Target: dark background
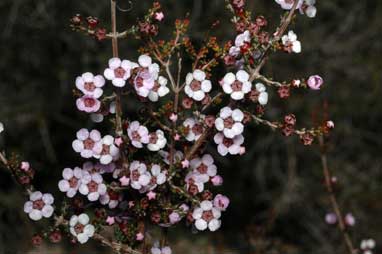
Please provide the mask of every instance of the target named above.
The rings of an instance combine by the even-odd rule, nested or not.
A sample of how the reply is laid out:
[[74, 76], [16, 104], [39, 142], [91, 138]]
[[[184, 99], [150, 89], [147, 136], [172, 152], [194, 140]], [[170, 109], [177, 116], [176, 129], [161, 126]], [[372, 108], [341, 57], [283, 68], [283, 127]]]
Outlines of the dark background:
[[[318, 16], [314, 20], [302, 16], [290, 27], [298, 34], [303, 46], [303, 53], [299, 55], [275, 54], [263, 72], [280, 80], [288, 80], [318, 73], [325, 78], [325, 89], [319, 92], [310, 91], [294, 94], [287, 102], [279, 100], [274, 91], [270, 92], [270, 101], [266, 115], [268, 119], [277, 119], [288, 113], [296, 113], [300, 126], [312, 126], [312, 116], [321, 113], [324, 102], [328, 103], [330, 116], [337, 126], [330, 137], [330, 166], [340, 180], [338, 196], [342, 208], [356, 217], [356, 226], [349, 230], [357, 247], [363, 238], [372, 238], [382, 242], [382, 181], [381, 158], [382, 138], [380, 129], [382, 118], [381, 62], [382, 1], [334, 0], [317, 2]], [[99, 16], [108, 26], [109, 1], [73, 0], [1, 0], [0, 5], [0, 121], [6, 125], [6, 132], [1, 135], [0, 144], [8, 150], [21, 153], [38, 171], [38, 188], [45, 192], [55, 191], [63, 167], [78, 165], [80, 159], [72, 152], [71, 143], [77, 129], [92, 125], [83, 114], [76, 112], [72, 93], [75, 77], [85, 71], [102, 72], [111, 54], [110, 42], [99, 42], [70, 30], [68, 19], [76, 13]], [[223, 192], [231, 198], [231, 206], [224, 215], [222, 229], [216, 234], [204, 233], [194, 234], [180, 225], [170, 235], [178, 253], [346, 253], [337, 229], [325, 224], [324, 216], [331, 209], [322, 181], [318, 147], [303, 147], [296, 138], [286, 138], [261, 126], [252, 126], [246, 133], [247, 155], [239, 158], [218, 158], [219, 171], [226, 179]], [[33, 224], [22, 211], [24, 200], [19, 188], [13, 183], [8, 173], [0, 170], [0, 254], [31, 251], [30, 236], [43, 224]], [[235, 36], [222, 0], [182, 0], [163, 3], [166, 16], [162, 32], [170, 35], [174, 19], [191, 12], [191, 37], [201, 41], [206, 30], [218, 17], [224, 21], [215, 33], [220, 39], [231, 39]], [[282, 12], [279, 6], [271, 0], [256, 0], [249, 3], [250, 9], [269, 18], [269, 26], [274, 29]], [[133, 23], [150, 6], [151, 0], [133, 1], [133, 10], [119, 13], [120, 28]], [[129, 59], [136, 59], [138, 42], [133, 39], [121, 41], [120, 56]], [[46, 247], [55, 249], [51, 253], [77, 253], [93, 245], [80, 249], [67, 248], [63, 245]], [[120, 8], [129, 8], [128, 2], [120, 0]], [[33, 253], [48, 253], [44, 248], [35, 249]]]

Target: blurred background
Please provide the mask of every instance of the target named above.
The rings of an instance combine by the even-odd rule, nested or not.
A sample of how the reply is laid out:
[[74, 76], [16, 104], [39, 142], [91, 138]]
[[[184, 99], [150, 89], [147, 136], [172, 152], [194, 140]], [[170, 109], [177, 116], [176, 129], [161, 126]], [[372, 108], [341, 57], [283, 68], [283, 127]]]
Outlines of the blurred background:
[[[380, 130], [382, 119], [381, 59], [382, 47], [382, 1], [333, 0], [329, 1], [317, 1], [318, 15], [314, 20], [302, 16], [291, 27], [298, 35], [303, 45], [303, 53], [298, 55], [277, 54], [272, 56], [263, 72], [279, 81], [319, 74], [325, 78], [325, 89], [319, 92], [310, 91], [294, 94], [288, 101], [281, 101], [274, 91], [270, 92], [270, 102], [265, 117], [275, 120], [288, 113], [295, 113], [301, 126], [312, 126], [312, 115], [322, 111], [322, 105], [327, 102], [330, 118], [337, 124], [330, 138], [329, 151], [330, 167], [338, 178], [338, 199], [345, 213], [353, 213], [357, 223], [349, 231], [357, 247], [363, 238], [374, 238], [378, 244], [382, 242], [382, 161], [381, 157], [382, 135]], [[84, 114], [77, 113], [72, 95], [75, 77], [85, 71], [102, 72], [111, 54], [110, 43], [97, 41], [69, 29], [69, 18], [77, 13], [97, 16], [108, 25], [109, 19], [109, 1], [75, 0], [1, 0], [0, 5], [0, 120], [7, 127], [0, 140], [0, 146], [22, 154], [38, 171], [37, 187], [46, 192], [55, 190], [63, 167], [78, 165], [82, 161], [72, 152], [71, 143], [76, 131], [87, 123], [88, 128], [92, 125]], [[181, 225], [170, 233], [175, 253], [196, 254], [249, 253], [310, 253], [315, 254], [346, 253], [337, 228], [325, 224], [325, 214], [331, 211], [323, 183], [318, 146], [303, 147], [297, 138], [286, 138], [261, 126], [253, 126], [246, 133], [247, 154], [239, 158], [218, 158], [220, 173], [226, 180], [222, 192], [231, 198], [231, 205], [223, 217], [223, 226], [219, 232], [194, 234]], [[31, 235], [44, 225], [32, 223], [23, 212], [24, 197], [7, 172], [0, 171], [0, 254], [29, 253], [111, 253], [106, 249], [95, 248], [91, 245], [73, 248], [66, 242], [59, 245], [47, 245], [33, 250], [30, 242]], [[229, 23], [229, 14], [224, 8], [223, 0], [163, 1], [166, 18], [161, 32], [170, 34], [174, 19], [190, 13], [191, 23], [190, 35], [196, 40], [202, 40], [206, 29], [218, 18], [224, 21], [215, 33], [220, 39], [234, 39], [235, 33]], [[282, 12], [278, 4], [270, 0], [254, 0], [247, 4], [255, 14], [267, 16], [270, 28], [277, 26]], [[133, 1], [132, 11], [119, 13], [120, 30], [136, 21], [152, 3], [147, 0]], [[130, 59], [137, 58], [138, 42], [132, 39], [120, 41], [120, 56]], [[127, 0], [119, 0], [121, 9], [130, 8]], [[378, 246], [375, 254], [382, 251]]]

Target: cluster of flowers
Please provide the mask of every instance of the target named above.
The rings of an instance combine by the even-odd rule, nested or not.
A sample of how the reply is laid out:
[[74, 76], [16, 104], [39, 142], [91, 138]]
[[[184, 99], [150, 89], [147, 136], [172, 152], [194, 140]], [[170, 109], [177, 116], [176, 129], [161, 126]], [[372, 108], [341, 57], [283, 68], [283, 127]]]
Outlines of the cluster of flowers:
[[290, 10], [293, 6], [295, 2], [296, 1], [298, 1], [297, 6], [297, 7], [300, 11], [301, 14], [304, 14], [310, 18], [314, 18], [316, 16], [317, 12], [317, 8], [314, 6], [316, 2], [316, 0], [275, 0], [282, 8], [286, 10]]
[[[223, 185], [223, 178], [218, 173], [213, 157], [204, 150], [207, 139], [211, 133], [220, 155], [243, 155], [246, 151], [244, 144], [244, 127], [257, 115], [262, 115], [269, 98], [266, 86], [270, 84], [268, 79], [259, 79], [250, 72], [261, 54], [260, 47], [277, 43], [283, 51], [301, 53], [301, 44], [292, 30], [279, 41], [271, 42], [268, 33], [260, 30], [268, 24], [264, 17], [260, 16], [253, 22], [245, 22], [244, 0], [231, 0], [235, 15], [239, 12], [241, 20], [235, 23], [238, 33], [235, 42], [230, 44], [213, 59], [197, 65], [181, 80], [181, 70], [175, 83], [169, 65], [165, 66], [161, 54], [171, 58], [171, 45], [174, 51], [182, 43], [172, 42], [155, 46], [155, 57], [162, 65], [162, 69], [150, 56], [150, 50], [140, 56], [136, 62], [115, 57], [111, 58], [101, 76], [87, 72], [76, 78], [75, 85], [81, 93], [75, 104], [79, 110], [90, 114], [94, 122], [102, 122], [104, 115], [115, 114], [114, 124], [116, 135], [102, 135], [98, 130], [79, 129], [72, 144], [74, 151], [87, 161], [80, 167], [64, 169], [58, 187], [74, 204], [80, 194], [101, 207], [95, 214], [96, 218], [91, 221], [84, 208], [65, 210], [65, 214], [54, 216], [67, 220], [61, 224], [79, 243], [85, 243], [103, 227], [117, 225], [114, 229], [118, 244], [125, 243], [136, 247], [145, 237], [146, 228], [139, 224], [149, 218], [153, 224], [166, 228], [184, 220], [199, 231], [217, 231], [221, 226], [221, 214], [229, 207], [230, 200], [222, 194], [213, 195], [208, 187]], [[30, 193], [29, 201], [25, 203], [24, 209], [32, 220], [53, 217], [53, 195], [36, 191]], [[150, 114], [148, 120], [145, 115], [136, 120], [124, 119], [120, 99], [132, 92], [145, 107], [147, 102], [157, 102], [157, 108], [147, 107]], [[165, 16], [156, 2], [148, 15], [139, 25], [137, 30], [146, 36], [156, 35], [157, 27], [151, 20], [161, 21]], [[235, 71], [226, 73], [218, 82], [213, 76], [209, 65], [221, 58], [228, 66], [235, 65]], [[273, 124], [268, 121], [272, 128], [283, 128], [284, 135], [293, 133], [296, 121], [294, 115], [288, 115], [282, 124]], [[305, 81], [294, 81], [296, 87], [303, 83], [305, 87], [317, 90], [323, 85], [323, 79], [316, 75]], [[300, 11], [310, 17], [315, 16], [314, 1], [300, 0], [298, 7]], [[166, 246], [153, 245], [152, 254], [171, 254], [171, 249]], [[103, 98], [106, 82], [110, 82], [115, 90], [112, 95]], [[168, 82], [175, 94], [174, 101], [158, 101], [170, 92]], [[291, 9], [294, 1], [275, 0], [285, 9]], [[72, 21], [76, 29], [82, 29], [83, 21], [77, 15]], [[280, 94], [289, 94], [289, 84], [278, 84]], [[181, 36], [185, 23], [177, 21], [177, 39]], [[98, 19], [88, 19], [89, 28], [98, 26]], [[303, 143], [310, 144], [313, 140], [312, 134], [307, 134]], [[208, 114], [203, 111], [211, 105], [220, 105]], [[218, 103], [213, 99], [218, 97], [225, 94], [228, 99]], [[181, 98], [185, 112], [179, 112], [178, 102]], [[25, 163], [20, 166], [30, 172], [30, 165]], [[249, 111], [254, 108], [246, 104], [255, 105], [255, 114]], [[165, 69], [167, 77], [159, 75]], [[219, 93], [213, 97], [209, 95], [215, 91]], [[59, 239], [55, 230], [53, 239]]]

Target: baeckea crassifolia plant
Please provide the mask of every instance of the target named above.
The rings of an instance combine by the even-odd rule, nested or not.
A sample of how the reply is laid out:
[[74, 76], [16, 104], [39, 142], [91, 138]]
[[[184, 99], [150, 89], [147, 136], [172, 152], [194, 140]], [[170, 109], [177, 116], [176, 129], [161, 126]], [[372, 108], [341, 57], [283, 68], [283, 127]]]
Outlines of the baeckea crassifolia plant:
[[[304, 78], [279, 82], [262, 74], [262, 70], [272, 52], [299, 54], [303, 48], [295, 32], [287, 29], [299, 13], [312, 18], [316, 15], [315, 1], [305, 0], [293, 1], [275, 0], [286, 11], [276, 31], [268, 31], [266, 17], [255, 16], [245, 9], [245, 0], [226, 0], [225, 4], [232, 15], [232, 23], [238, 35], [230, 41], [223, 42], [212, 36], [206, 38], [205, 43], [197, 48], [187, 35], [189, 19], [176, 20], [173, 34], [167, 41], [157, 39], [162, 21], [166, 16], [159, 3], [155, 2], [145, 17], [125, 31], [117, 32], [116, 0], [111, 0], [112, 29], [103, 28], [97, 18], [77, 15], [71, 19], [71, 28], [102, 41], [111, 41], [113, 53], [103, 70], [86, 70], [75, 79], [75, 105], [77, 109], [90, 117], [95, 124], [92, 129], [81, 128], [73, 136], [72, 148], [83, 160], [83, 165], [70, 165], [62, 171], [62, 178], [58, 180], [58, 188], [65, 198], [62, 204], [55, 204], [53, 195], [35, 190], [33, 185], [34, 171], [28, 162], [23, 162], [16, 156], [7, 157], [1, 153], [1, 160], [27, 192], [29, 197], [24, 206], [24, 210], [32, 220], [51, 219], [53, 226], [44, 232], [35, 235], [33, 241], [38, 244], [45, 238], [57, 243], [63, 234], [75, 242], [83, 244], [93, 239], [119, 253], [149, 253], [156, 254], [173, 252], [166, 241], [148, 241], [147, 236], [152, 228], [158, 227], [165, 231], [178, 224], [182, 223], [198, 231], [217, 231], [222, 225], [222, 217], [230, 203], [229, 198], [213, 190], [223, 184], [223, 177], [219, 173], [219, 161], [212, 154], [220, 156], [240, 156], [246, 153], [245, 131], [249, 124], [259, 124], [281, 132], [286, 137], [296, 135], [304, 145], [310, 145], [334, 128], [333, 122], [327, 119], [318, 126], [310, 128], [297, 128], [296, 115], [289, 114], [280, 120], [266, 120], [266, 109], [272, 98], [269, 91], [274, 88], [281, 99], [288, 99], [296, 89], [320, 90], [324, 84], [323, 78], [315, 74]], [[141, 44], [138, 57], [125, 56], [118, 48], [118, 43], [126, 43], [136, 38]], [[141, 109], [134, 115], [126, 114], [125, 100], [134, 101]], [[363, 244], [365, 250], [373, 249], [373, 243], [369, 241]], [[215, 147], [216, 152], [208, 151], [209, 147]]]

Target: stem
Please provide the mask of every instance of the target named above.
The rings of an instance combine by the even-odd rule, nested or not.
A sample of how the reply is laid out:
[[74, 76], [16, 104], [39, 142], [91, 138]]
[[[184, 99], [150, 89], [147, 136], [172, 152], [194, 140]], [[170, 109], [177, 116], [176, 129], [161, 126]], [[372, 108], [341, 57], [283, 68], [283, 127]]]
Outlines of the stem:
[[[112, 36], [112, 45], [113, 57], [118, 57], [118, 38], [117, 27], [116, 6], [116, 0], [111, 0], [111, 16]], [[115, 131], [117, 136], [121, 136], [123, 135], [122, 124], [122, 117], [121, 96], [121, 92], [118, 90], [116, 93], [115, 101], [116, 103], [116, 129]]]
[[319, 142], [321, 150], [321, 158], [323, 174], [325, 179], [325, 184], [329, 197], [332, 208], [334, 211], [338, 219], [338, 226], [343, 236], [344, 242], [348, 250], [349, 254], [353, 254], [357, 252], [355, 250], [351, 239], [349, 234], [346, 229], [346, 225], [344, 219], [343, 214], [341, 210], [335, 195], [332, 183], [332, 179], [331, 172], [328, 166], [328, 162], [326, 153], [326, 149], [323, 136], [319, 136]]

